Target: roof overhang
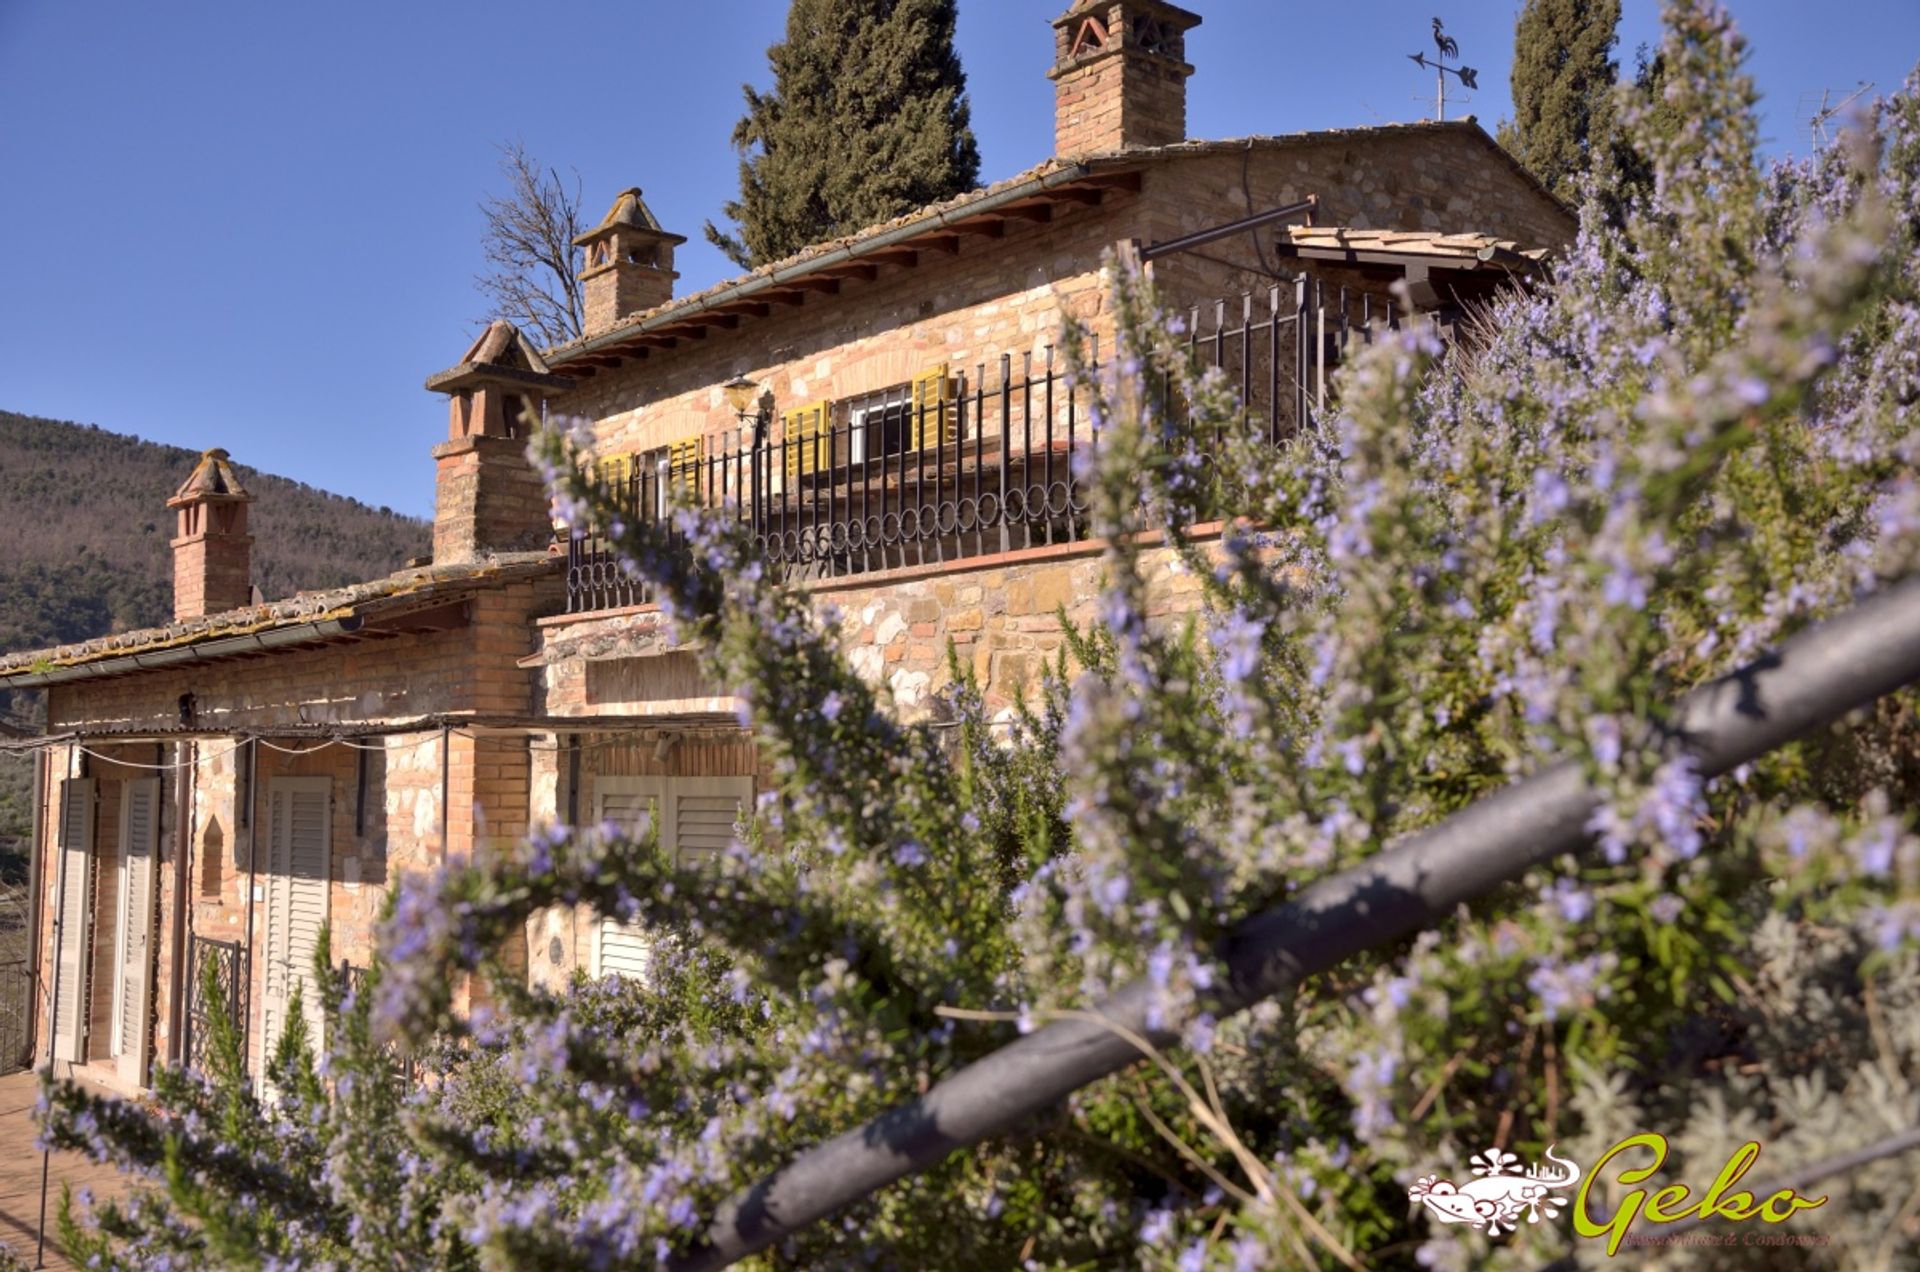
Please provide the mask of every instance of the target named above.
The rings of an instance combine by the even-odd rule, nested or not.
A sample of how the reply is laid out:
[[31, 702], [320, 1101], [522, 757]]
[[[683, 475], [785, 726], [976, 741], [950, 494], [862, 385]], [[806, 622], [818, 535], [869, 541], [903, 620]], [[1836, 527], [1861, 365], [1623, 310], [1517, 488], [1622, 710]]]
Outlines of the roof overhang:
[[745, 319], [768, 317], [776, 306], [798, 306], [811, 295], [836, 294], [846, 279], [873, 280], [882, 266], [913, 268], [924, 257], [957, 256], [963, 237], [1001, 238], [1008, 223], [1047, 223], [1059, 207], [1098, 205], [1112, 192], [1138, 190], [1141, 179], [1136, 165], [1073, 163], [933, 209], [899, 224], [662, 307], [604, 333], [546, 352], [548, 363], [579, 379], [686, 341], [703, 339], [710, 328], [738, 328]]

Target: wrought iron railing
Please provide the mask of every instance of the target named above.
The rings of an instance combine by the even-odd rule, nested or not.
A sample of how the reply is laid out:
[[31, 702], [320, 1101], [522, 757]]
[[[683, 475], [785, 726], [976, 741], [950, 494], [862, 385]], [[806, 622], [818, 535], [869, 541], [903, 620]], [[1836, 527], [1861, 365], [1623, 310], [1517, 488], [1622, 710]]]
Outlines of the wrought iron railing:
[[219, 1005], [238, 1034], [243, 1066], [250, 1054], [247, 1046], [251, 980], [250, 961], [246, 948], [239, 941], [223, 941], [195, 935], [189, 937], [188, 973], [188, 1004], [183, 1051], [188, 1069], [205, 1074], [211, 1022], [217, 1004], [207, 996], [206, 972], [211, 966], [223, 1001]]
[[[937, 384], [921, 382], [828, 405], [815, 416], [790, 412], [757, 431], [745, 429], [704, 438], [696, 454], [659, 453], [659, 463], [626, 470], [614, 494], [629, 522], [666, 523], [675, 505], [731, 508], [747, 527], [773, 571], [792, 579], [832, 578], [1085, 539], [1088, 507], [1074, 462], [1090, 442], [1089, 389], [1068, 378], [1064, 357], [1050, 346], [960, 371]], [[1354, 340], [1399, 322], [1385, 299], [1301, 280], [1187, 310], [1184, 323], [1190, 347], [1205, 366], [1216, 368], [1238, 395], [1241, 427], [1276, 444], [1309, 423], [1324, 405], [1329, 374]], [[587, 536], [569, 543], [568, 609], [581, 613], [654, 601], [649, 584], [626, 573], [609, 543]], [[1185, 412], [1180, 402], [1162, 401], [1159, 407], [1177, 419]]]

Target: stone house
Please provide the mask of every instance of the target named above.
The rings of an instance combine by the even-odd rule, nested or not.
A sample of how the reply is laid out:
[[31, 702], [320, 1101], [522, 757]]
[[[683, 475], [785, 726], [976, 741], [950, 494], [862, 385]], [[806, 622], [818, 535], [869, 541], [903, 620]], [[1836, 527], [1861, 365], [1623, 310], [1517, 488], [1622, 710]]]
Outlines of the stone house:
[[[175, 495], [176, 620], [168, 626], [0, 660], [0, 686], [47, 690], [33, 927], [51, 1010], [35, 1023], [40, 1046], [101, 1080], [135, 1090], [154, 1059], [191, 1059], [202, 965], [226, 976], [256, 1059], [285, 1018], [324, 921], [337, 958], [364, 965], [386, 887], [402, 873], [512, 844], [533, 824], [657, 813], [667, 842], [688, 853], [722, 847], [764, 776], [725, 687], [704, 683], [692, 651], [674, 647], [649, 596], [591, 539], [558, 538], [524, 442], [530, 418], [586, 420], [596, 472], [644, 519], [691, 500], [734, 510], [783, 576], [841, 612], [850, 658], [910, 716], [928, 711], [952, 644], [994, 702], [1012, 702], [1060, 642], [1058, 613], [1088, 617], [1101, 570], [1071, 466], [1086, 441], [1085, 405], [1063, 376], [1062, 324], [1082, 323], [1096, 352], [1113, 333], [1100, 271], [1117, 245], [1138, 252], [1200, 353], [1236, 382], [1253, 426], [1280, 435], [1310, 423], [1347, 341], [1381, 321], [1451, 322], [1572, 238], [1574, 219], [1469, 119], [1200, 142], [1185, 137], [1185, 35], [1201, 18], [1159, 0], [1083, 0], [1054, 21], [1055, 156], [1030, 171], [683, 297], [673, 296], [673, 235], [630, 188], [583, 238], [586, 335], [544, 352], [498, 322], [427, 386], [449, 399], [449, 435], [437, 448], [434, 556], [386, 579], [263, 605], [249, 604], [245, 494], [222, 451], [209, 451]], [[534, 919], [516, 956], [537, 982], [644, 968], [640, 933], [562, 910]], [[1193, 582], [1157, 563], [1163, 609], [1191, 604]]]

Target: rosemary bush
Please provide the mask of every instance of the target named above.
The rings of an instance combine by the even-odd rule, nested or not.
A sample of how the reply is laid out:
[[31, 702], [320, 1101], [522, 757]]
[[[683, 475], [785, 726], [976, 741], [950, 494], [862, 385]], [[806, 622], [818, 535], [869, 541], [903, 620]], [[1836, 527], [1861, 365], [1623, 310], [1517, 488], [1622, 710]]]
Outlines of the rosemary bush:
[[[1656, 177], [1616, 231], [1593, 210], [1550, 284], [1501, 302], [1476, 341], [1444, 352], [1418, 332], [1383, 337], [1342, 372], [1336, 412], [1278, 449], [1239, 433], [1229, 386], [1192, 366], [1145, 278], [1115, 263], [1116, 356], [1080, 381], [1097, 403], [1086, 481], [1108, 572], [1099, 623], [1077, 634], [1015, 720], [992, 722], [962, 668], [946, 694], [953, 734], [902, 724], [841, 656], [834, 620], [770, 578], [725, 518], [686, 510], [674, 538], [625, 523], [575, 463], [582, 439], [557, 430], [534, 442], [563, 508], [615, 538], [716, 682], [735, 691], [775, 776], [736, 854], [699, 872], [615, 828], [543, 829], [515, 861], [405, 881], [385, 930], [383, 973], [357, 998], [334, 986], [327, 1060], [308, 1078], [289, 1047], [278, 1108], [263, 1111], [221, 1064], [209, 1081], [163, 1075], [152, 1113], [56, 1093], [50, 1135], [143, 1168], [160, 1186], [74, 1230], [104, 1265], [161, 1266], [172, 1253], [245, 1265], [646, 1267], [695, 1246], [717, 1206], [798, 1151], [893, 1106], [1041, 1020], [1144, 976], [1186, 1045], [1083, 1090], [1058, 1112], [871, 1197], [762, 1256], [766, 1266], [1531, 1267], [1554, 1255], [1601, 1256], [1560, 1221], [1498, 1237], [1431, 1224], [1407, 1202], [1411, 1181], [1490, 1147], [1535, 1157], [1551, 1141], [1584, 1162], [1629, 1132], [1664, 1130], [1698, 1187], [1749, 1137], [1778, 1171], [1920, 1125], [1920, 847], [1910, 815], [1920, 777], [1913, 693], [1711, 783], [1656, 747], [1666, 703], [1913, 569], [1920, 542], [1913, 407], [1920, 394], [1920, 76], [1878, 108], [1852, 143], [1762, 170], [1740, 40], [1714, 6], [1670, 3], [1661, 118], [1624, 121]], [[1578, 757], [1607, 793], [1592, 852], [1507, 886], [1417, 939], [1376, 951], [1236, 1018], [1209, 1012], [1219, 936], [1246, 915], [1562, 756]], [[494, 956], [538, 908], [586, 903], [663, 933], [655, 984], [519, 989]], [[1867, 1267], [1913, 1257], [1913, 1158], [1881, 1160], [1831, 1184], [1808, 1266]], [[436, 1053], [436, 1075], [404, 1098], [380, 1076], [386, 1039]], [[1168, 569], [1199, 579], [1204, 606], [1188, 620], [1147, 617]], [[498, 1010], [457, 1016], [449, 990], [457, 969], [493, 974]], [[1778, 1251], [1738, 1246], [1667, 1251], [1673, 1262], [1756, 1267]], [[1227, 512], [1224, 535], [1190, 533]], [[1230, 437], [1212, 457], [1192, 437]]]

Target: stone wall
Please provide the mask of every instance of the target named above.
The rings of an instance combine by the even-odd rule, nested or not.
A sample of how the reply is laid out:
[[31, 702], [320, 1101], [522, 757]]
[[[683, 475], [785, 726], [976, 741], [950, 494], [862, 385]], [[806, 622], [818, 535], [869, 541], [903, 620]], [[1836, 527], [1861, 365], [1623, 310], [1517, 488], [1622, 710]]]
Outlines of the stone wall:
[[[1110, 333], [1099, 275], [1103, 254], [1119, 241], [1159, 242], [1317, 194], [1317, 224], [1496, 233], [1535, 247], [1569, 242], [1574, 219], [1470, 123], [1453, 123], [1394, 130], [1351, 130], [1176, 149], [1141, 166], [1138, 193], [1111, 189], [1098, 206], [1058, 210], [1046, 225], [1009, 222], [1001, 239], [961, 236], [956, 253], [923, 252], [916, 268], [882, 265], [874, 281], [845, 280], [836, 295], [810, 295], [803, 306], [773, 306], [770, 314], [596, 374], [553, 403], [558, 412], [592, 419], [602, 454], [642, 452], [697, 434], [738, 444], [738, 425], [718, 386], [739, 373], [772, 391], [775, 414], [821, 400], [840, 401], [899, 386], [942, 363], [954, 374], [984, 366], [991, 386], [1000, 354], [1043, 356], [1068, 316]], [[1169, 301], [1185, 306], [1268, 286], [1278, 263], [1268, 249], [1273, 232], [1261, 230], [1155, 263], [1155, 277]]]

